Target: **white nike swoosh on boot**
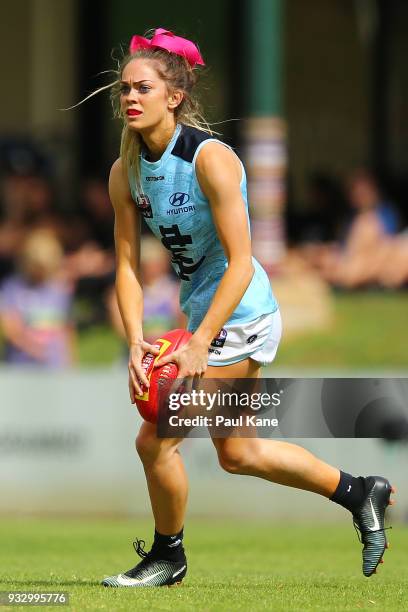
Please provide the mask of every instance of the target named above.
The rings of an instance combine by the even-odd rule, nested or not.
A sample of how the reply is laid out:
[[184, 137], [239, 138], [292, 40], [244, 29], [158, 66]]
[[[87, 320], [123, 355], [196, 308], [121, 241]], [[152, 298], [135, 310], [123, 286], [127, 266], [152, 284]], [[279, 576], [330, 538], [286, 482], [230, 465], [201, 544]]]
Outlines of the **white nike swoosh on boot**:
[[163, 573], [166, 570], [162, 570], [158, 572], [157, 572], [142, 579], [137, 579], [131, 578], [122, 574], [118, 575], [116, 579], [121, 586], [128, 586], [140, 584], [145, 584], [157, 576]]
[[186, 567], [186, 565], [183, 566], [183, 567], [173, 574], [172, 578], [173, 578], [180, 574]]
[[373, 519], [374, 521], [373, 526], [368, 528], [371, 531], [375, 531], [380, 530], [380, 525], [376, 514], [372, 503], [372, 501], [370, 498], [371, 512], [372, 510]]

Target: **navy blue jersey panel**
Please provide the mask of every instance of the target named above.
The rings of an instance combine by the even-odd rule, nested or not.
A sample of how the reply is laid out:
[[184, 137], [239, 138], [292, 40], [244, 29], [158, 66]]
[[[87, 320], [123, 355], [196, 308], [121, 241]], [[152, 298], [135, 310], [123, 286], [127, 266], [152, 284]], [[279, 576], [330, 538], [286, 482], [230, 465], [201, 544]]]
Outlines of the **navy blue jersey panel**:
[[175, 156], [179, 157], [184, 160], [191, 163], [193, 161], [194, 155], [200, 143], [208, 139], [214, 138], [211, 135], [195, 128], [183, 125], [181, 132], [171, 153]]

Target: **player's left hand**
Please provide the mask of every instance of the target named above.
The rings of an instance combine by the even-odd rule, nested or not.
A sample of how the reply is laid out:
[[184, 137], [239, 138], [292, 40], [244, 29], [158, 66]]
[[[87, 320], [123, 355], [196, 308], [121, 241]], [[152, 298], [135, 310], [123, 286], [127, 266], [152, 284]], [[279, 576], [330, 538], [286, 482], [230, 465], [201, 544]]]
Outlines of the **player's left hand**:
[[160, 367], [171, 362], [176, 363], [178, 367], [178, 378], [183, 378], [193, 376], [202, 376], [206, 371], [208, 364], [208, 344], [198, 339], [193, 335], [187, 344], [170, 354], [163, 357], [155, 363], [155, 367]]

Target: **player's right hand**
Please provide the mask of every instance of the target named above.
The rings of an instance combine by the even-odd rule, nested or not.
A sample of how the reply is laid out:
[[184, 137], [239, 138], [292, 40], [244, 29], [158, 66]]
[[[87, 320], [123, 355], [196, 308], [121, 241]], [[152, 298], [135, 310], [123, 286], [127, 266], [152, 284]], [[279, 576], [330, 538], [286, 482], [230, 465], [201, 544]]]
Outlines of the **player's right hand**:
[[159, 359], [156, 363], [156, 367], [164, 366], [168, 363], [173, 362], [177, 364], [178, 370], [178, 378], [181, 378], [197, 376], [201, 377], [206, 371], [208, 363], [208, 343], [197, 339], [197, 336], [193, 335], [187, 343], [175, 351]]
[[149, 382], [143, 369], [142, 364], [142, 360], [145, 353], [149, 352], [156, 356], [159, 355], [159, 351], [158, 347], [142, 340], [142, 341], [130, 344], [128, 365], [129, 377], [129, 392], [131, 403], [134, 404], [136, 400], [136, 395], [142, 395], [143, 393], [142, 384], [147, 388], [149, 387]]

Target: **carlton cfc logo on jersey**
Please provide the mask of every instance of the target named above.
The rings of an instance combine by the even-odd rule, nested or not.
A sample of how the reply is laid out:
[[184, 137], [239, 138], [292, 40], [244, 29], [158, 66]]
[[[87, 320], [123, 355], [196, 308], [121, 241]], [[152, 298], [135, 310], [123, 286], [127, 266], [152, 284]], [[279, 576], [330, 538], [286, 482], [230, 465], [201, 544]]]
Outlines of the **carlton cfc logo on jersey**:
[[139, 194], [141, 195], [137, 196], [136, 203], [138, 208], [143, 216], [143, 217], [147, 218], [151, 218], [153, 217], [153, 213], [149, 197], [148, 196], [144, 194]]
[[221, 348], [224, 346], [227, 336], [227, 332], [223, 327], [219, 332], [217, 336], [212, 340], [211, 345], [212, 346], [216, 347]]

